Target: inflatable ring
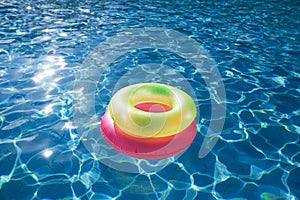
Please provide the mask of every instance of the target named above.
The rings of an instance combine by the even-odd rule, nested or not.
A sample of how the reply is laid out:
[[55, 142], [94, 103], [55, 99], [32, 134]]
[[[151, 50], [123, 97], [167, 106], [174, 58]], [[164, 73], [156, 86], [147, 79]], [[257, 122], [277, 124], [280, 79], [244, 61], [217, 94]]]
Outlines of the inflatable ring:
[[[193, 141], [196, 135], [196, 122], [194, 121], [196, 114], [196, 107], [192, 99], [184, 92], [176, 88], [166, 85], [154, 83], [145, 83], [126, 87], [120, 90], [113, 96], [106, 112], [102, 119], [100, 128], [105, 140], [115, 149], [125, 154], [133, 157], [147, 159], [151, 160], [156, 159], [161, 159], [175, 155], [187, 149]], [[124, 102], [127, 102], [126, 107]], [[146, 133], [142, 131], [148, 131]]]
[[[192, 123], [196, 116], [196, 107], [194, 102], [190, 96], [181, 90], [171, 86], [157, 83], [143, 83], [129, 86], [121, 89], [112, 97], [108, 107], [111, 116], [114, 122], [123, 131], [134, 136], [143, 137], [164, 137], [173, 135], [184, 130]], [[163, 112], [146, 112], [135, 107], [144, 103], [154, 103], [154, 108], [160, 105], [167, 106], [171, 108], [169, 111]]]

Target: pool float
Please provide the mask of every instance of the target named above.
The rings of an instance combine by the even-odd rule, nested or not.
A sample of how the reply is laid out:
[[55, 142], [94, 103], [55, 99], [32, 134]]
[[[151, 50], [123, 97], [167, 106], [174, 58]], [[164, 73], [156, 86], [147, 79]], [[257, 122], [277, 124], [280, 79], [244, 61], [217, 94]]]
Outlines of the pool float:
[[142, 83], [124, 87], [114, 94], [102, 119], [100, 129], [106, 141], [114, 148], [124, 154], [134, 157], [152, 160], [170, 157], [182, 152], [190, 146], [196, 135], [196, 124], [195, 120], [196, 114], [196, 107], [194, 102], [190, 96], [181, 90], [171, 86], [157, 83]]

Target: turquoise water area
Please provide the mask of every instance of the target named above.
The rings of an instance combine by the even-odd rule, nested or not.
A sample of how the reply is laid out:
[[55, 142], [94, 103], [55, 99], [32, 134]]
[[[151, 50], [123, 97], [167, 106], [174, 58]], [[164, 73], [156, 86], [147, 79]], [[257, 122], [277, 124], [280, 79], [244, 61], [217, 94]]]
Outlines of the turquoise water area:
[[[88, 0], [84, 1], [52, 0], [11, 1], [3, 0], [0, 4], [0, 200], [27, 199], [187, 199], [211, 200], [209, 199], [291, 200], [300, 198], [300, 35], [300, 5], [299, 1], [190, 1], [169, 1], [157, 0], [133, 1], [129, 0], [103, 1]], [[94, 114], [87, 117], [98, 122], [106, 110], [115, 85], [125, 74], [128, 79], [122, 79], [127, 85], [146, 80], [161, 82], [189, 83], [194, 93], [194, 98], [199, 112], [197, 137], [189, 149], [180, 156], [167, 160], [167, 165], [150, 172], [129, 173], [106, 165], [102, 160], [113, 160], [123, 166], [125, 161], [122, 156], [107, 156], [110, 151], [107, 146], [100, 146], [97, 152], [93, 152], [85, 143], [86, 137], [80, 133], [93, 131], [100, 136], [99, 123], [90, 124], [88, 120], [83, 130], [79, 130], [75, 110], [79, 104], [77, 98], [86, 91], [73, 86], [83, 79], [96, 84], [95, 91], [89, 91], [88, 97], [95, 101]], [[176, 31], [196, 41], [207, 53], [220, 72], [226, 93], [226, 113], [224, 126], [216, 144], [208, 155], [199, 159], [198, 152], [208, 130], [213, 110], [211, 100], [215, 98], [206, 84], [206, 79], [191, 62], [177, 54], [176, 46], [174, 52], [167, 50], [175, 44], [159, 49], [150, 47], [124, 53], [108, 65], [99, 67], [102, 71], [95, 81], [93, 74], [83, 73], [95, 52], [111, 55], [115, 52], [97, 52], [100, 45], [126, 30], [145, 27], [151, 27]], [[146, 161], [131, 163], [135, 165], [143, 165]], [[181, 74], [182, 78], [174, 78], [173, 74]]]

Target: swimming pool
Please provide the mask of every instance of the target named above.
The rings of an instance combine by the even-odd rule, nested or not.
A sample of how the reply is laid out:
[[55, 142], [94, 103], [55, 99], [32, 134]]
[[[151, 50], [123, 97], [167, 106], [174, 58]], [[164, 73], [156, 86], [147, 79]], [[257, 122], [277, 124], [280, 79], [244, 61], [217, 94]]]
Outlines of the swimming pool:
[[[0, 3], [0, 194], [0, 200], [13, 199], [206, 199], [300, 199], [300, 115], [300, 4], [296, 1], [267, 1], [263, 2], [237, 1], [227, 2], [175, 1], [91, 1], [41, 1], [4, 1]], [[158, 162], [135, 160], [116, 153], [101, 139], [99, 123], [115, 90], [123, 86], [146, 81], [170, 83], [187, 89], [194, 98], [199, 112], [197, 137], [188, 150], [181, 155]], [[204, 142], [212, 121], [217, 121], [224, 118], [224, 125], [216, 143], [204, 158], [199, 158], [199, 150]], [[211, 81], [211, 85], [222, 85], [226, 93], [226, 99], [207, 84], [208, 76], [204, 69], [214, 69], [220, 80]], [[187, 40], [198, 45], [195, 52], [184, 48]], [[215, 101], [226, 108], [226, 114], [213, 106]], [[199, 67], [192, 60], [200, 54]], [[134, 46], [127, 41], [134, 36]]]

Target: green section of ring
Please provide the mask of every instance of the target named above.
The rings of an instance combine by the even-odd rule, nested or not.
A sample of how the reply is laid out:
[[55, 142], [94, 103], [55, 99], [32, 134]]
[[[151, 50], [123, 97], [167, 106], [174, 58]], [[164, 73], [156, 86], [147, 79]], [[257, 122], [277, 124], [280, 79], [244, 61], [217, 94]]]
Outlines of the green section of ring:
[[[113, 96], [109, 104], [109, 111], [112, 118], [119, 128], [125, 132], [134, 136], [147, 137], [164, 137], [176, 134], [184, 130], [192, 123], [196, 116], [196, 107], [194, 101], [188, 94], [181, 90], [171, 86], [157, 83], [144, 83], [128, 86], [121, 89], [116, 93]], [[134, 106], [142, 103], [154, 103], [163, 104], [171, 107], [171, 110], [164, 112], [147, 112], [136, 108]]]

